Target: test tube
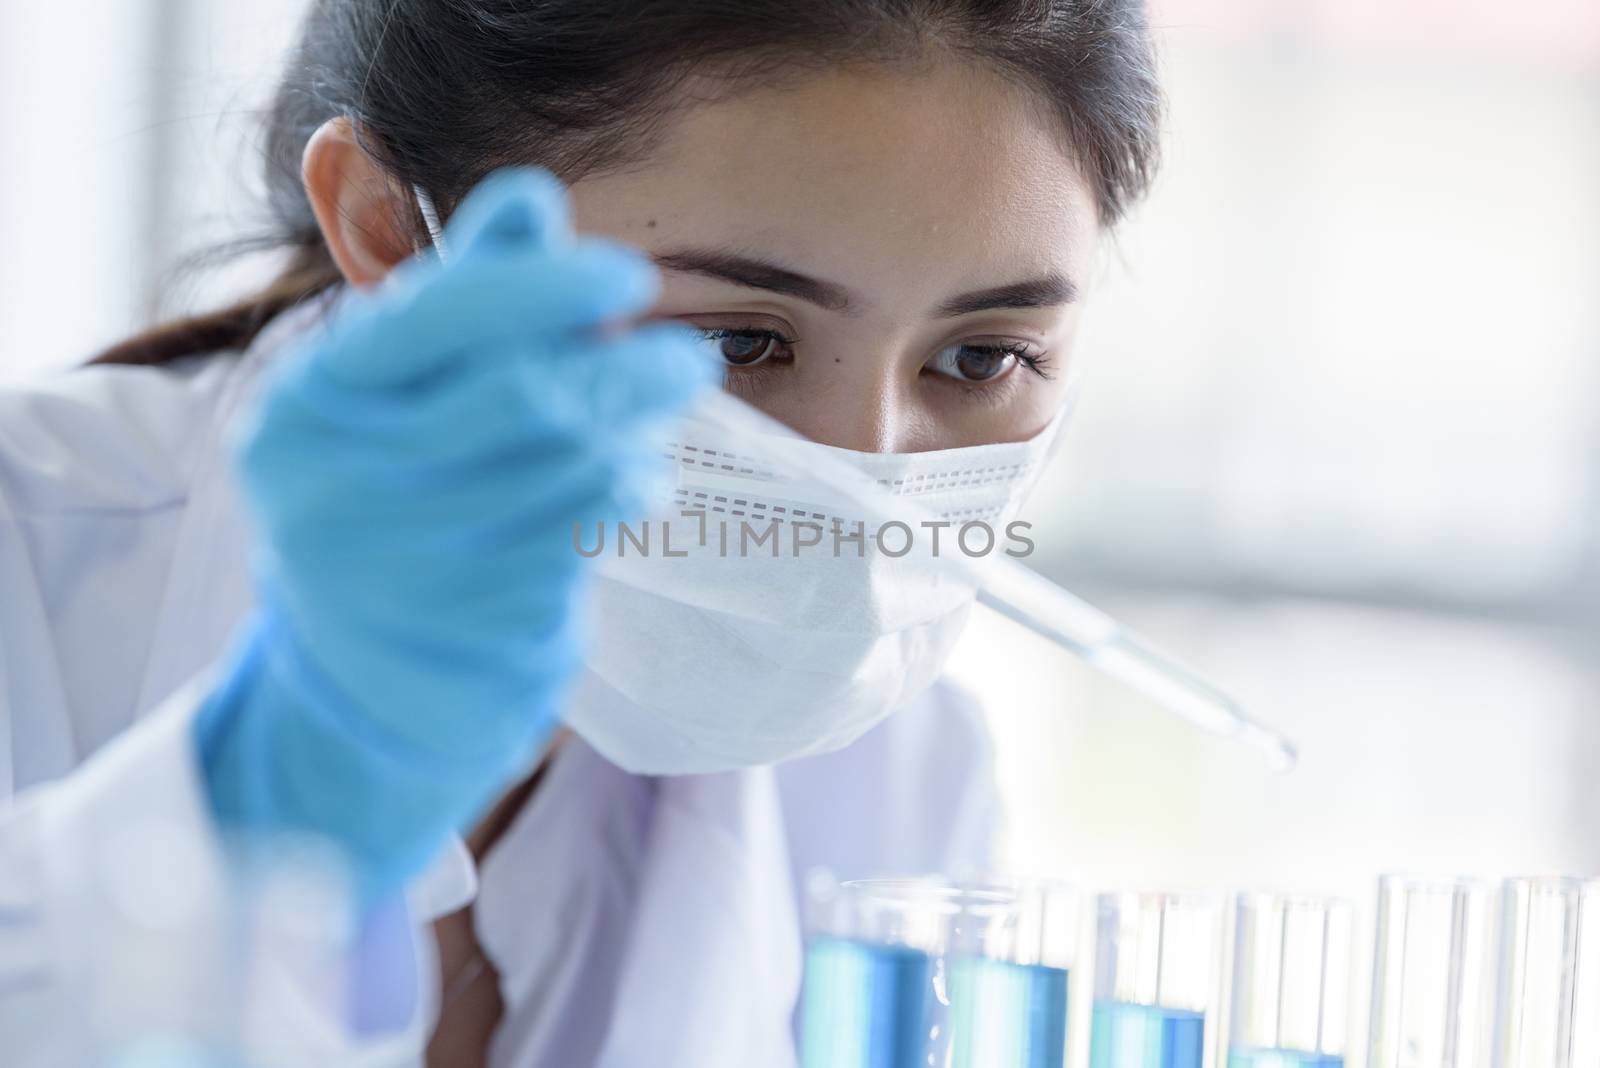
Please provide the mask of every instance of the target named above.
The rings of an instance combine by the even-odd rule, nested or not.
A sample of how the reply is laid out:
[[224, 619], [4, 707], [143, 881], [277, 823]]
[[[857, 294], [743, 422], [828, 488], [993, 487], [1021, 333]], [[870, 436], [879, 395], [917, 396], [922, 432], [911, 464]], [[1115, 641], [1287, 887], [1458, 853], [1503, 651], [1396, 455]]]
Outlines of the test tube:
[[1501, 891], [1501, 932], [1494, 1068], [1600, 1068], [1600, 882], [1584, 883], [1576, 879], [1552, 877], [1507, 880]]
[[956, 930], [947, 954], [950, 1056], [947, 1062], [952, 1068], [1060, 1068], [1065, 1054], [1070, 971], [1075, 961], [1081, 899], [1072, 887], [1056, 882], [1032, 880], [1008, 884], [989, 884], [1009, 891], [1012, 901], [1008, 922], [985, 922], [972, 938]]
[[1096, 977], [1090, 1041], [1090, 1068], [1200, 1068], [1204, 1059], [1207, 1020], [1217, 975], [1216, 907], [1214, 901], [1203, 896], [1156, 893], [1114, 893], [1100, 895], [1097, 906]]
[[1064, 1058], [1069, 974], [1076, 948], [1077, 894], [1068, 886], [1043, 882], [946, 884], [929, 878], [812, 884], [812, 916], [802, 1008], [802, 1064], [808, 1068], [903, 1068], [936, 1064], [959, 1068], [1059, 1068]]
[[824, 873], [810, 880], [808, 899], [812, 932], [807, 945], [801, 1016], [801, 1047], [803, 1068], [910, 1068], [924, 1064], [932, 1026], [934, 960], [943, 939], [941, 902], [924, 895], [903, 892], [899, 885], [836, 884]]
[[1585, 883], [1581, 891], [1578, 946], [1578, 963], [1575, 979], [1572, 1068], [1597, 1068], [1600, 1064], [1600, 880], [1592, 880]]
[[1491, 971], [1492, 894], [1487, 884], [1467, 879], [1424, 879], [1390, 875], [1380, 879], [1368, 1068], [1485, 1068], [1489, 1063], [1488, 997]]
[[1240, 893], [1235, 900], [1234, 956], [1228, 1068], [1343, 1068], [1348, 1025], [1348, 1006], [1354, 909], [1348, 902], [1319, 898]]

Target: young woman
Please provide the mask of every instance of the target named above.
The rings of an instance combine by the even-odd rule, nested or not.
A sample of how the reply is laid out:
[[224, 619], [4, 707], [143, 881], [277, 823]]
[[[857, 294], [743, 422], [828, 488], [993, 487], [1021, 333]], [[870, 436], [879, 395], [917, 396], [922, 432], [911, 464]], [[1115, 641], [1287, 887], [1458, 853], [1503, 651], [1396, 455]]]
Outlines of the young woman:
[[[886, 626], [868, 589], [845, 592], [836, 634], [811, 619], [760, 612], [756, 583], [679, 597], [618, 590], [572, 544], [572, 521], [638, 516], [661, 428], [690, 405], [714, 358], [728, 390], [860, 466], [911, 453], [952, 471], [1032, 447], [1061, 411], [1074, 329], [1097, 243], [1151, 178], [1159, 106], [1143, 15], [1136, 0], [617, 0], [318, 0], [269, 122], [268, 179], [291, 267], [257, 300], [128, 341], [83, 370], [0, 396], [0, 787], [18, 795], [0, 821], [0, 1029], [7, 1051], [72, 1060], [159, 1017], [188, 972], [151, 965], [150, 947], [206, 946], [254, 840], [308, 831], [337, 843], [354, 873], [361, 917], [354, 1013], [321, 1020], [326, 1043], [441, 1064], [763, 1065], [791, 1063], [799, 965], [798, 878], [818, 864], [846, 876], [984, 866], [996, 816], [982, 729], [970, 705], [935, 679], [961, 612]], [[252, 1028], [302, 1031], [335, 1000], [298, 988], [292, 970], [251, 991]], [[418, 196], [448, 220], [435, 251]], [[414, 956], [382, 953], [431, 923]]]

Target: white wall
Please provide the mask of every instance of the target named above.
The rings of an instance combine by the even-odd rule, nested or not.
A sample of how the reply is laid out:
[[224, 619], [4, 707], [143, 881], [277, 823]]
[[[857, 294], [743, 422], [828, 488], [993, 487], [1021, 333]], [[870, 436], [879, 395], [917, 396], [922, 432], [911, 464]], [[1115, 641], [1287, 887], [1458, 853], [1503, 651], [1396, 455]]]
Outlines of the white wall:
[[174, 267], [189, 252], [258, 224], [250, 194], [256, 170], [252, 138], [304, 0], [53, 0], [0, 4], [0, 205], [4, 205], [7, 254], [0, 258], [0, 383], [77, 362], [169, 311], [204, 303], [204, 297], [242, 285], [238, 274], [219, 282], [174, 284]]
[[1060, 485], [1064, 531], [1053, 544], [1079, 575], [1112, 574], [1129, 581], [1426, 601], [1487, 610], [1533, 611], [1544, 602], [1594, 603], [1595, 586], [1574, 587], [1593, 558], [1600, 479], [1600, 116], [1595, 71], [1546, 66], [1532, 57], [1465, 61], [1428, 52], [1386, 53], [1266, 40], [1219, 44], [1201, 27], [1175, 26], [1165, 34], [1171, 116], [1168, 160], [1157, 195], [1128, 229], [1093, 309], [1095, 331], [1083, 356], [1088, 383]]
[[141, 315], [144, 219], [149, 195], [151, 131], [157, 111], [150, 71], [153, 0], [134, 0], [108, 5], [99, 0], [61, 0], [47, 4], [7, 3], [0, 10], [0, 200], [7, 251], [0, 259], [0, 378], [14, 378], [40, 367], [66, 362], [119, 335]]

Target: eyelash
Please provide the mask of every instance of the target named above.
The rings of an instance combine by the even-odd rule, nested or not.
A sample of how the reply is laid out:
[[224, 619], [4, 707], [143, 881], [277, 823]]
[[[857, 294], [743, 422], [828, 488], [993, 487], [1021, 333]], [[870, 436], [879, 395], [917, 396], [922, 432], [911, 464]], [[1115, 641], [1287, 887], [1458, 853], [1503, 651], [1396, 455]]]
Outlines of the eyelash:
[[[1053, 379], [1050, 370], [1052, 363], [1048, 353], [1034, 351], [1025, 343], [1006, 345], [968, 345], [963, 347], [989, 355], [1011, 356], [1024, 368], [1044, 380]], [[698, 328], [702, 336], [706, 341], [718, 341], [732, 339], [757, 339], [768, 342], [776, 341], [786, 351], [784, 355], [766, 358], [793, 359], [792, 349], [801, 340], [768, 328]], [[993, 388], [992, 384], [981, 382], [965, 382], [946, 376], [939, 376], [949, 379], [953, 384], [971, 389]], [[766, 365], [767, 360], [763, 361], [744, 370], [755, 371]], [[742, 370], [736, 366], [730, 365], [729, 371]]]
[[[787, 336], [769, 328], [751, 328], [747, 329], [729, 328], [698, 328], [704, 340], [715, 341], [734, 339], [760, 339], [764, 341], [776, 341], [785, 349], [792, 349], [801, 339]], [[783, 358], [792, 358], [791, 352]]]
[[[1021, 366], [1035, 374], [1042, 379], [1048, 380], [1053, 377], [1049, 370], [1051, 363], [1049, 354], [1044, 352], [1034, 352], [1027, 344], [1018, 343], [1011, 345], [968, 345], [963, 347], [987, 354], [1013, 357]], [[973, 385], [982, 385], [982, 383], [973, 383]]]

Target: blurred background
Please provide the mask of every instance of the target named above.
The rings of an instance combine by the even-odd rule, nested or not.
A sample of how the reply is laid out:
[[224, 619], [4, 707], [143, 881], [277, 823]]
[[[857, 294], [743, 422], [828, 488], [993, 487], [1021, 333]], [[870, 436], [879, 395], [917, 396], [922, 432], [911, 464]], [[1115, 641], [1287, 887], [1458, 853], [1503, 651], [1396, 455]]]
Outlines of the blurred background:
[[[973, 628], [955, 670], [989, 702], [1011, 818], [1008, 866], [1094, 885], [1253, 886], [1346, 893], [1368, 908], [1378, 871], [1600, 874], [1600, 110], [1600, 7], [1591, 0], [1159, 0], [1154, 9], [1171, 105], [1166, 168], [1155, 194], [1127, 225], [1103, 269], [1080, 362], [1086, 389], [1066, 446], [1033, 511], [1041, 569], [1183, 655], [1300, 743], [1300, 769], [1280, 777], [1238, 747], [1202, 736], [994, 619]], [[180, 273], [186, 255], [259, 226], [254, 128], [303, 4], [281, 0], [56, 0], [0, 5], [0, 202], [6, 205], [7, 254], [0, 258], [0, 384], [66, 367], [156, 317], [207, 306], [257, 280], [270, 264], [250, 258], [220, 272]]]

